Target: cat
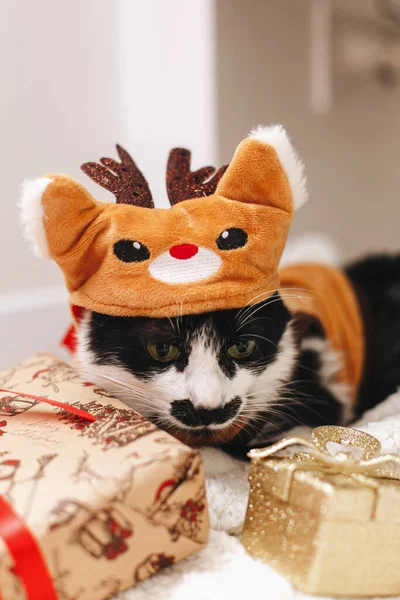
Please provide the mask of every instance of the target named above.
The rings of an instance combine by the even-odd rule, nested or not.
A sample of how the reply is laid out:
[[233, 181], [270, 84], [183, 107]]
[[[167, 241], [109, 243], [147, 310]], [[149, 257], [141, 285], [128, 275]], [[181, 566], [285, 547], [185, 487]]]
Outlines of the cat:
[[162, 428], [192, 446], [217, 445], [234, 455], [244, 457], [249, 449], [269, 444], [299, 426], [312, 428], [324, 424], [346, 425], [396, 391], [400, 379], [400, 257], [380, 255], [363, 259], [347, 266], [344, 270], [354, 290], [361, 309], [366, 347], [363, 372], [355, 403], [350, 402], [347, 387], [339, 381], [340, 357], [332, 347], [319, 320], [302, 313], [292, 313], [285, 302], [285, 290], [277, 290], [273, 296], [251, 306], [172, 318], [114, 317], [85, 310], [79, 329], [77, 356], [82, 374], [89, 380], [107, 389]]

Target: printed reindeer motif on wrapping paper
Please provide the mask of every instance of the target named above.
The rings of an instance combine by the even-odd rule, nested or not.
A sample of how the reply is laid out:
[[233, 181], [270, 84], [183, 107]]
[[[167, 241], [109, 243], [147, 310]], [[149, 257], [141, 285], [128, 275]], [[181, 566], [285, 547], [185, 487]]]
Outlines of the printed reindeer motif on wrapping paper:
[[277, 269], [295, 209], [307, 200], [303, 168], [284, 130], [279, 125], [256, 130], [239, 145], [229, 166], [216, 170], [210, 166], [191, 171], [190, 152], [179, 147], [170, 152], [167, 169], [167, 189], [171, 205], [169, 210], [155, 208], [147, 182], [128, 153], [117, 145], [120, 162], [104, 157], [98, 163], [86, 163], [82, 168], [91, 178], [116, 196], [117, 204], [97, 202], [82, 185], [65, 175], [51, 174], [26, 185], [22, 200], [22, 215], [27, 233], [40, 253], [55, 260], [64, 274], [72, 305], [109, 315], [162, 317], [241, 307], [271, 296], [280, 284]]

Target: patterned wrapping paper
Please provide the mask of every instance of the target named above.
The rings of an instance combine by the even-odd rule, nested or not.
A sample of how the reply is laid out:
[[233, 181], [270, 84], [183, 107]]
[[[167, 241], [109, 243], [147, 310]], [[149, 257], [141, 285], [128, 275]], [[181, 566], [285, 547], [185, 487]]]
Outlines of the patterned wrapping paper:
[[[349, 428], [335, 427], [321, 427], [314, 430], [314, 444], [300, 438], [287, 439], [270, 448], [251, 451], [252, 461], [249, 477], [251, 488], [242, 541], [248, 552], [254, 557], [264, 560], [285, 576], [298, 588], [309, 593], [333, 596], [387, 596], [400, 594], [399, 558], [400, 554], [400, 502], [399, 457], [390, 455], [378, 456], [380, 444], [373, 436]], [[308, 452], [295, 452], [290, 458], [277, 455], [283, 447], [308, 445]], [[355, 459], [337, 448], [340, 443], [364, 454], [364, 459]], [[326, 444], [331, 447], [336, 454], [332, 456], [327, 453]], [[324, 438], [324, 444], [318, 444], [318, 437]]]
[[154, 574], [159, 570], [202, 548], [207, 542], [209, 527], [202, 462], [198, 453], [164, 432], [102, 390], [81, 380], [74, 369], [51, 355], [42, 353], [14, 368], [0, 373], [0, 388], [45, 397], [74, 405], [94, 415], [96, 422], [80, 419], [63, 410], [14, 394], [0, 393], [0, 494], [16, 511], [38, 544], [56, 594], [46, 593], [40, 582], [32, 583], [36, 573], [27, 573], [36, 592], [29, 595], [24, 573], [31, 558], [25, 549], [16, 561], [8, 546], [0, 536], [0, 593], [2, 600], [47, 600], [54, 597], [63, 600], [104, 600]]

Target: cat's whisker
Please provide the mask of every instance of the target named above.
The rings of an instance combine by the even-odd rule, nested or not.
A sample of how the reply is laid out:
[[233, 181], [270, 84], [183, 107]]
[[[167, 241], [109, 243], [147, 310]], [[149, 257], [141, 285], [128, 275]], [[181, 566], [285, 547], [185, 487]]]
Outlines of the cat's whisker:
[[[253, 307], [263, 301], [263, 296], [266, 300], [268, 298], [275, 299], [275, 295], [279, 294], [280, 298], [282, 298], [286, 295], [297, 292], [307, 292], [307, 297], [311, 298], [317, 295], [322, 296], [322, 294], [316, 293], [304, 288], [288, 287], [283, 288], [278, 288], [274, 290], [268, 290], [262, 293], [255, 296], [238, 312], [236, 316], [236, 320], [240, 320], [241, 317], [246, 315]], [[268, 303], [264, 304], [265, 307]]]
[[[122, 390], [134, 393], [136, 397], [139, 397], [144, 400], [148, 400], [150, 406], [151, 405], [152, 399], [148, 393], [141, 388], [127, 384], [126, 383], [112, 377], [100, 373], [96, 373], [96, 377], [110, 382], [117, 386]], [[154, 404], [154, 399], [153, 402]]]
[[308, 298], [299, 295], [293, 294], [288, 294], [284, 296], [279, 295], [278, 297], [272, 297], [269, 301], [264, 304], [256, 304], [254, 310], [249, 314], [244, 316], [244, 318], [238, 323], [239, 327], [236, 327], [237, 332], [244, 327], [250, 318], [254, 316], [259, 310], [264, 309], [268, 306], [270, 306], [276, 302], [280, 302], [286, 299], [299, 299], [304, 300]]
[[246, 335], [246, 334], [239, 335], [238, 338], [255, 338], [263, 340], [271, 344], [276, 348], [277, 348], [277, 344], [276, 344], [271, 340], [264, 336], [263, 336], [256, 334], [250, 333]]
[[275, 288], [267, 290], [258, 294], [254, 296], [239, 310], [237, 314], [237, 319], [245, 312], [253, 307], [257, 300], [261, 302], [260, 298], [264, 297], [266, 298], [271, 297], [275, 294], [279, 293], [296, 292], [306, 292], [311, 294], [309, 290], [305, 288], [291, 287], [287, 287], [283, 288]]

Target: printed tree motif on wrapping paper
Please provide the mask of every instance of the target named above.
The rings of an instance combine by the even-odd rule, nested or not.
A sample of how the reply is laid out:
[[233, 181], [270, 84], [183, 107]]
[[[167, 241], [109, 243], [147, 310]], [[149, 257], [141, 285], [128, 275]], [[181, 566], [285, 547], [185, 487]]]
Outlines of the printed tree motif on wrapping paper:
[[25, 520], [28, 516], [28, 515], [34, 504], [37, 491], [40, 481], [45, 478], [46, 474], [46, 468], [56, 457], [57, 459], [58, 454], [55, 453], [43, 455], [37, 458], [37, 469], [32, 477], [20, 482], [20, 483], [31, 482], [31, 489], [27, 490], [26, 497], [27, 502], [24, 514]]
[[82, 384], [78, 373], [69, 366], [61, 361], [57, 361], [56, 363], [52, 363], [48, 368], [43, 368], [35, 372], [32, 377], [32, 381], [40, 381], [43, 388], [52, 387], [54, 393], [59, 393], [60, 390], [59, 385], [63, 383], [69, 383], [76, 382]]
[[24, 486], [25, 490], [24, 496], [26, 501], [26, 505], [23, 514], [25, 519], [34, 502], [38, 486], [40, 482], [45, 476], [45, 471], [48, 464], [57, 457], [57, 454], [46, 454], [36, 458], [37, 465], [36, 469], [32, 475], [28, 477], [21, 477], [19, 473], [22, 466], [21, 460], [10, 458], [0, 460], [0, 492], [9, 502], [14, 503], [13, 496], [13, 491], [16, 486]]
[[79, 430], [81, 435], [91, 438], [94, 444], [103, 446], [103, 451], [112, 448], [125, 446], [140, 438], [156, 431], [157, 427], [139, 414], [132, 410], [115, 408], [112, 404], [104, 405], [93, 401], [87, 404], [75, 403], [73, 406], [80, 408], [90, 413], [96, 418], [96, 422], [89, 422], [86, 420], [77, 418], [69, 413], [61, 409], [60, 413], [63, 420], [71, 424], [73, 428]]
[[28, 371], [34, 367], [43, 365], [43, 356], [39, 355], [32, 360], [27, 361], [22, 364], [15, 367], [10, 368], [0, 373], [0, 388], [3, 388], [18, 375], [19, 377], [23, 377], [23, 380], [21, 382], [17, 381], [13, 381], [13, 386], [19, 385], [22, 383], [29, 383], [26, 379], [26, 373], [24, 377], [24, 372]]
[[[127, 468], [123, 473], [118, 472], [114, 474], [105, 474], [100, 472], [95, 465], [92, 464], [90, 453], [83, 451], [78, 458], [76, 467], [71, 474], [76, 483], [84, 481], [89, 484], [95, 489], [101, 487], [111, 503], [124, 502], [127, 494], [133, 488], [134, 482], [134, 477], [137, 466], [128, 460], [125, 464]], [[146, 463], [154, 462], [153, 458]]]
[[21, 461], [17, 459], [8, 458], [0, 461], [0, 493], [9, 500], [12, 491], [16, 483], [17, 473], [21, 465]]
[[157, 572], [174, 564], [175, 560], [175, 557], [171, 555], [167, 555], [163, 553], [153, 553], [148, 556], [143, 562], [139, 564], [135, 571], [135, 582], [138, 583], [157, 573]]
[[104, 476], [96, 471], [91, 467], [90, 460], [91, 458], [87, 451], [83, 451], [78, 458], [77, 465], [76, 469], [73, 471], [72, 476], [74, 478], [75, 482], [85, 480], [91, 482], [95, 481], [97, 485], [98, 481], [104, 480]]
[[194, 497], [184, 500], [182, 492], [184, 484], [198, 477], [200, 473], [201, 459], [197, 453], [193, 452], [180, 456], [175, 466], [173, 476], [162, 482], [157, 490], [153, 504], [147, 511], [147, 515], [154, 523], [166, 525], [174, 542], [182, 535], [196, 542], [198, 541], [198, 535], [202, 529], [204, 516], [206, 508], [206, 499], [204, 486], [200, 487]]

